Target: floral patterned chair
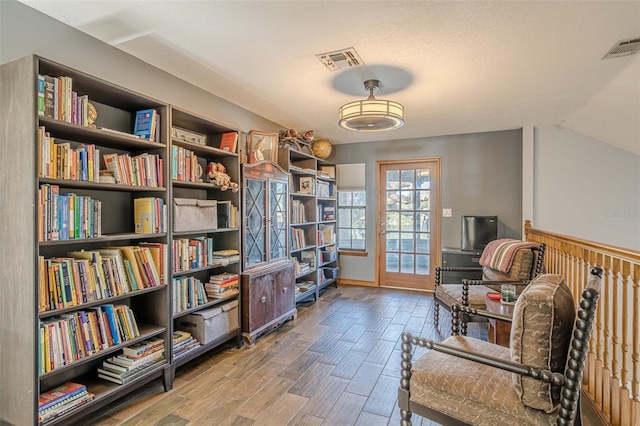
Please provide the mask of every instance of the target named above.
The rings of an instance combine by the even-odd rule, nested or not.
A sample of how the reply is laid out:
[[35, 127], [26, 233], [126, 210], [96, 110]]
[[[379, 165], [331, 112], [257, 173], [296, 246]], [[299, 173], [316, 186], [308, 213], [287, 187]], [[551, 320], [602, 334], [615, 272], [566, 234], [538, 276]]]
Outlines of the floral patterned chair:
[[[412, 412], [445, 425], [562, 425], [581, 424], [579, 401], [582, 375], [598, 298], [602, 268], [593, 268], [583, 291], [577, 314], [572, 294], [561, 275], [541, 274], [525, 288], [515, 304], [510, 344], [507, 348], [472, 338], [458, 335], [460, 312], [466, 312], [507, 321], [507, 317], [454, 304], [452, 308], [452, 336], [439, 343], [413, 336], [405, 331], [402, 336], [401, 382], [398, 391], [398, 400], [403, 426], [411, 426]], [[430, 350], [418, 362], [412, 363], [414, 344]]]

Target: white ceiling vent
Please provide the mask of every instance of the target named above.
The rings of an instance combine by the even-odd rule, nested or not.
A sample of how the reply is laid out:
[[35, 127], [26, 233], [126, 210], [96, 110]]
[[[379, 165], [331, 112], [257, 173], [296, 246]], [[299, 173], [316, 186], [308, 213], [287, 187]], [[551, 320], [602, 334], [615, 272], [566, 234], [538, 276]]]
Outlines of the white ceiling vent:
[[623, 40], [616, 43], [611, 49], [602, 59], [607, 59], [625, 56], [628, 56], [637, 52], [640, 51], [640, 38], [634, 38], [636, 39]]
[[353, 47], [343, 49], [315, 55], [325, 66], [330, 71], [337, 71], [343, 69], [362, 66], [365, 64]]

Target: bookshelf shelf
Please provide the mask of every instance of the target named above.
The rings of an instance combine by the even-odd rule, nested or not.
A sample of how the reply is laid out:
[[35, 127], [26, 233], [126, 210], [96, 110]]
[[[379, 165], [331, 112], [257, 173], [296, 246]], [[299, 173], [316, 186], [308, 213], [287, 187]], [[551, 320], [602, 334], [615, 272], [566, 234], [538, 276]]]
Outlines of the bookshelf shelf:
[[206, 145], [197, 144], [181, 140], [182, 139], [172, 138], [172, 144], [186, 148], [194, 152], [199, 155], [205, 156], [216, 157], [237, 157], [238, 155], [234, 152], [224, 151], [220, 149]]
[[191, 313], [204, 309], [210, 308], [223, 303], [230, 300], [234, 300], [238, 297], [238, 293], [230, 296], [213, 300], [206, 303], [202, 305], [177, 312], [173, 314], [173, 319], [179, 318]]
[[[302, 295], [296, 293], [296, 302], [307, 299], [312, 295], [318, 300], [320, 290], [329, 284], [318, 285], [324, 281], [318, 266], [322, 261], [322, 249], [335, 246], [335, 243], [322, 245], [322, 241], [327, 241], [329, 236], [324, 234], [335, 234], [337, 226], [337, 206], [335, 178], [328, 174], [323, 168], [332, 168], [335, 176], [335, 166], [308, 153], [295, 150], [289, 146], [278, 150], [278, 164], [291, 174], [291, 187], [290, 198], [292, 206], [292, 217], [296, 217], [298, 221], [305, 220], [305, 223], [291, 223], [290, 227], [294, 243], [291, 253], [292, 260], [301, 264], [306, 263], [302, 258], [305, 251], [314, 250], [315, 256], [314, 267], [296, 277], [296, 283], [301, 284], [312, 277], [315, 285]], [[334, 260], [321, 264], [324, 266], [337, 267], [337, 255]], [[334, 219], [330, 220], [321, 220], [325, 217]], [[337, 279], [330, 283], [337, 285]], [[303, 243], [306, 247], [296, 247]]]
[[128, 136], [112, 132], [106, 130], [82, 126], [77, 124], [73, 124], [45, 117], [39, 117], [39, 124], [62, 139], [68, 139], [117, 149], [150, 150], [166, 150], [168, 144], [160, 142], [152, 142], [144, 140], [132, 135]]
[[199, 346], [191, 350], [172, 360], [170, 368], [173, 370], [198, 357], [212, 349], [217, 347], [226, 342], [237, 337], [237, 336], [240, 331], [239, 327], [229, 331], [229, 332], [215, 339], [208, 344]]
[[60, 315], [75, 311], [106, 304], [110, 304], [133, 297], [136, 297], [143, 294], [159, 291], [164, 291], [166, 286], [167, 285], [163, 284], [158, 286], [130, 292], [124, 294], [103, 299], [101, 299], [76, 305], [54, 310], [43, 311], [38, 314], [39, 318], [46, 318]]
[[193, 188], [201, 189], [216, 190], [220, 190], [221, 187], [217, 185], [212, 183], [202, 182], [193, 182], [187, 181], [173, 180], [172, 183], [174, 187]]
[[41, 247], [54, 246], [86, 244], [91, 243], [116, 242], [119, 241], [142, 240], [167, 237], [167, 233], [142, 234], [135, 233], [117, 233], [115, 234], [103, 235], [99, 237], [80, 239], [54, 240], [52, 241], [42, 241], [39, 243]]
[[103, 183], [86, 181], [61, 179], [44, 178], [40, 177], [38, 182], [49, 184], [58, 185], [62, 187], [69, 188], [87, 189], [111, 191], [119, 191], [142, 192], [148, 193], [161, 192], [166, 192], [167, 188], [163, 187], [139, 186], [126, 185], [122, 184]]
[[40, 375], [40, 380], [45, 380], [53, 376], [61, 374], [68, 370], [71, 370], [85, 364], [90, 363], [98, 359], [102, 359], [106, 356], [133, 344], [158, 335], [166, 331], [165, 327], [159, 327], [147, 324], [137, 324], [141, 335], [113, 346], [101, 350], [93, 354], [70, 363]]
[[238, 232], [238, 228], [216, 228], [214, 229], [208, 229], [196, 231], [190, 231], [174, 232], [171, 234], [175, 237], [180, 236], [193, 236], [207, 234], [215, 233]]
[[198, 268], [195, 268], [183, 271], [174, 271], [173, 273], [173, 277], [177, 277], [181, 276], [194, 274], [198, 272], [204, 271], [208, 271], [220, 268], [223, 268], [230, 265], [234, 265], [240, 262], [238, 261], [240, 260], [236, 261], [229, 262], [225, 265], [211, 265]]

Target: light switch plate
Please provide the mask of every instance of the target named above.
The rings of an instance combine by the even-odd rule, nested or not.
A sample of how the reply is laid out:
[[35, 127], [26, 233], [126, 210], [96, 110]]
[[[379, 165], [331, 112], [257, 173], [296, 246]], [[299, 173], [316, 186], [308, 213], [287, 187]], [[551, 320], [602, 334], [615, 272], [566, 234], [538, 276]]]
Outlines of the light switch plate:
[[452, 209], [448, 208], [444, 208], [446, 209], [443, 209], [442, 216], [445, 217], [452, 217]]

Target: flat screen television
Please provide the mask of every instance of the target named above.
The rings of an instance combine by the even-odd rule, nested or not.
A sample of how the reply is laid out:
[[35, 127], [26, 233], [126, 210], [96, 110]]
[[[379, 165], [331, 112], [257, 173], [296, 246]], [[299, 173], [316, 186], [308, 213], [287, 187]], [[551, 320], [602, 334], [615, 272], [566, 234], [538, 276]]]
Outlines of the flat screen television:
[[497, 216], [462, 216], [462, 221], [461, 232], [462, 236], [461, 246], [462, 250], [469, 250], [480, 251], [484, 249], [489, 242], [498, 238], [498, 220]]

